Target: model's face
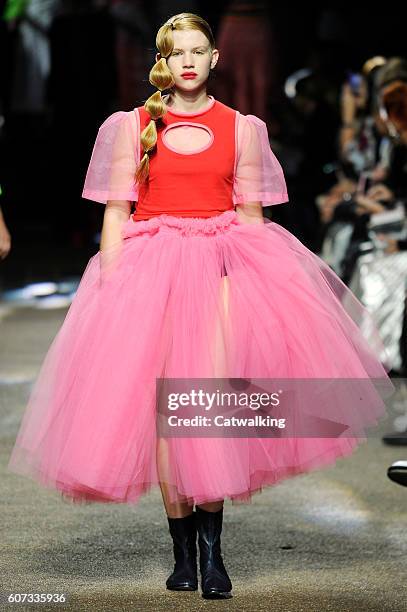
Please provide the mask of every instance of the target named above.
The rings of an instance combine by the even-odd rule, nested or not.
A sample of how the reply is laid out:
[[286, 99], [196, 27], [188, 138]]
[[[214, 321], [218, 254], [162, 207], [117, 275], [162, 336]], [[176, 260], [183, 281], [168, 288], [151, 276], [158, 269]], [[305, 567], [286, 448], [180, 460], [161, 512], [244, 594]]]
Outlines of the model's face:
[[[206, 82], [208, 78], [210, 69], [216, 65], [219, 54], [217, 49], [211, 50], [209, 41], [203, 33], [197, 30], [191, 30], [181, 31], [173, 30], [174, 46], [173, 51], [167, 59], [167, 64], [173, 75], [175, 83], [174, 87], [184, 91], [193, 91], [202, 87]], [[195, 73], [195, 76], [186, 77], [181, 75], [188, 72]], [[160, 54], [156, 54], [156, 61], [160, 58]]]

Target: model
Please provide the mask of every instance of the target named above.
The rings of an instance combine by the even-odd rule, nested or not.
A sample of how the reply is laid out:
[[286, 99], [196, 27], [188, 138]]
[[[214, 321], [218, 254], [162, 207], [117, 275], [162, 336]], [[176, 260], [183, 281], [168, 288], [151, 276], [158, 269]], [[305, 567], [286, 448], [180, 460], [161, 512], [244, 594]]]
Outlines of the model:
[[[331, 269], [283, 227], [263, 217], [261, 207], [288, 202], [283, 170], [270, 148], [266, 124], [254, 115], [244, 116], [207, 93], [208, 75], [220, 58], [209, 24], [198, 15], [183, 12], [168, 19], [158, 30], [156, 62], [148, 77], [157, 90], [141, 107], [113, 113], [99, 128], [82, 196], [106, 205], [100, 249], [89, 261], [69, 311], [47, 354], [30, 397], [8, 468], [58, 490], [64, 498], [77, 502], [134, 503], [154, 486], [160, 486], [174, 547], [175, 565], [166, 587], [175, 590], [197, 590], [197, 533], [202, 594], [206, 598], [230, 598], [232, 585], [222, 559], [220, 543], [224, 501], [249, 503], [253, 494], [288, 477], [331, 464], [352, 452], [364, 436], [366, 426], [376, 425], [386, 410], [381, 398], [392, 390], [382, 343], [368, 312]], [[355, 396], [348, 387], [329, 384], [321, 392], [286, 405], [287, 415], [296, 407], [295, 422], [329, 423], [340, 434], [330, 435], [312, 434], [280, 437], [249, 433], [171, 436], [157, 434], [156, 380], [199, 379], [289, 380], [363, 380]], [[367, 340], [358, 323], [370, 326]]]

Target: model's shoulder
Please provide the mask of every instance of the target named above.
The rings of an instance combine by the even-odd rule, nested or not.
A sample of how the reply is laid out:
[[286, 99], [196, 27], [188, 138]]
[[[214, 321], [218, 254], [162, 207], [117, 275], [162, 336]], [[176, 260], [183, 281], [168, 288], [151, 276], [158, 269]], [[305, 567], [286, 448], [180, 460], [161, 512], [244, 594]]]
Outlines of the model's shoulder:
[[268, 130], [266, 122], [257, 116], [252, 114], [244, 115], [237, 111], [238, 130], [240, 134], [244, 133], [251, 134], [255, 133], [261, 135], [268, 134]]
[[239, 119], [240, 122], [246, 124], [252, 123], [253, 124], [262, 125], [262, 124], [266, 125], [264, 121], [257, 116], [252, 114], [249, 114], [245, 115], [237, 111], [236, 111], [238, 115]]
[[265, 122], [258, 117], [252, 114], [244, 115], [237, 110], [217, 100], [218, 113], [219, 112], [223, 114], [236, 117], [238, 121], [239, 125], [244, 126], [256, 125], [260, 127], [265, 126]]
[[217, 111], [226, 115], [234, 115], [238, 114], [238, 111], [220, 101], [221, 100], [216, 99], [216, 103]]
[[103, 129], [111, 126], [115, 124], [125, 123], [131, 121], [135, 116], [134, 109], [130, 111], [119, 110], [112, 113], [102, 122], [99, 129]]
[[134, 114], [135, 113], [138, 113], [139, 117], [142, 118], [147, 116], [150, 117], [150, 115], [146, 109], [145, 108], [144, 104], [141, 105], [137, 106], [133, 109]]

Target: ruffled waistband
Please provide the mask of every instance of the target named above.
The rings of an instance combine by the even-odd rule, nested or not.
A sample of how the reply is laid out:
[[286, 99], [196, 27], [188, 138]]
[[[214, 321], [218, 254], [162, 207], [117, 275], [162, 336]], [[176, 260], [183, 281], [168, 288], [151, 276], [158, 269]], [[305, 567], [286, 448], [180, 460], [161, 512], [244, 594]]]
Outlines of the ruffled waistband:
[[122, 231], [122, 236], [124, 239], [145, 233], [154, 234], [164, 228], [184, 236], [201, 235], [213, 235], [225, 232], [232, 225], [240, 225], [238, 216], [235, 210], [228, 210], [220, 214], [209, 218], [187, 217], [180, 217], [164, 214], [145, 220], [135, 222], [132, 217], [124, 224]]

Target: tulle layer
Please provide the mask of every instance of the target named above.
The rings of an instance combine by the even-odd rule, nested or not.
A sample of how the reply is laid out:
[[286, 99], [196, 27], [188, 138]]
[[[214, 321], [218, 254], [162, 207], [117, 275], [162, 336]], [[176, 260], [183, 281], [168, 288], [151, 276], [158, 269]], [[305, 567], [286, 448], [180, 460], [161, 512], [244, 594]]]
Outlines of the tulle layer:
[[[32, 391], [7, 469], [30, 477], [75, 502], [134, 503], [154, 486], [165, 485], [170, 498], [198, 504], [228, 498], [234, 503], [249, 502], [253, 494], [288, 477], [332, 464], [336, 459], [349, 455], [386, 413], [384, 399], [394, 388], [387, 374], [386, 353], [371, 316], [332, 270], [282, 226], [268, 220], [262, 225], [242, 223], [235, 210], [208, 219], [161, 216], [145, 221], [128, 221], [123, 227], [122, 242], [90, 258], [64, 322], [48, 351]], [[156, 378], [222, 378], [278, 379], [323, 378], [362, 379], [358, 398], [347, 392], [325, 393], [323, 402], [304, 401], [303, 414], [324, 418], [341, 426], [345, 433], [336, 437], [159, 437], [156, 432]]]

